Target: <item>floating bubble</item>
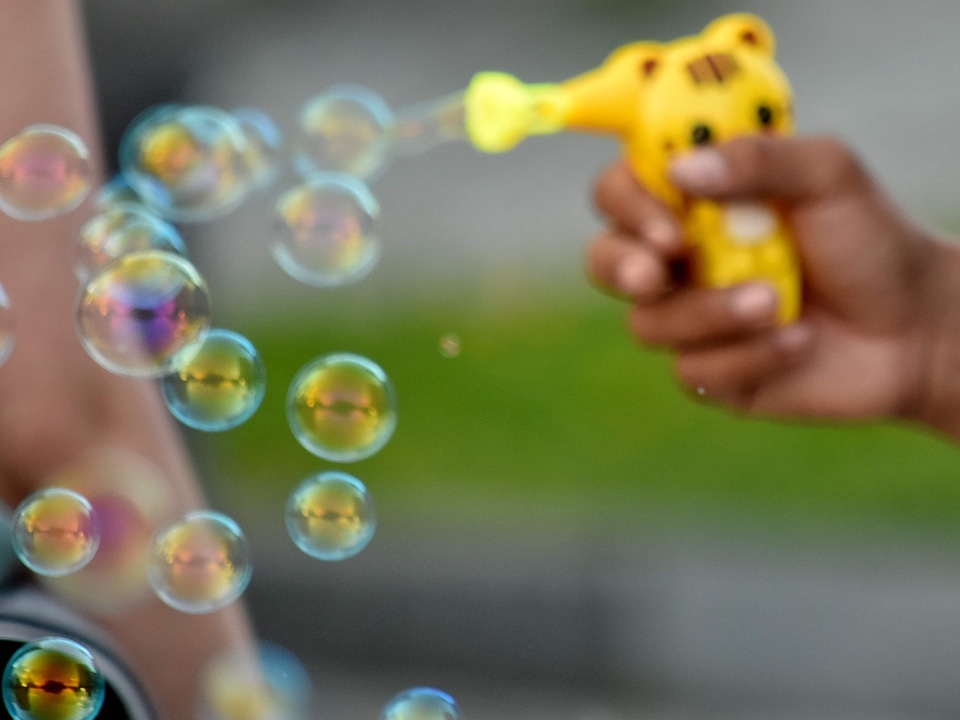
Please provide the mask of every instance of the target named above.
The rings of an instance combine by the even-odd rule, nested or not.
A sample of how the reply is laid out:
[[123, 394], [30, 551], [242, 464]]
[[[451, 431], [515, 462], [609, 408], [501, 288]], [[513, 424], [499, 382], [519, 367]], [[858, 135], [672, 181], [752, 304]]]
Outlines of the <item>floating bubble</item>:
[[251, 562], [249, 546], [239, 526], [231, 519], [219, 513], [207, 511], [196, 511], [187, 514], [183, 519], [160, 530], [156, 535], [148, 566], [148, 577], [155, 592], [166, 604], [180, 611], [197, 614], [216, 611], [235, 601], [247, 587], [251, 574]]
[[309, 363], [300, 370], [290, 385], [287, 398], [287, 418], [293, 433], [302, 446], [318, 457], [334, 462], [353, 462], [371, 456], [384, 446], [393, 434], [396, 424], [396, 400], [393, 386], [380, 366], [368, 359], [352, 354], [343, 353], [323, 356]]
[[289, 190], [277, 200], [272, 253], [280, 267], [296, 280], [317, 287], [337, 286], [356, 282], [367, 276], [376, 264], [380, 254], [379, 226], [380, 218], [379, 205], [367, 186], [357, 179], [338, 173], [318, 173], [308, 181]]
[[142, 204], [140, 197], [127, 181], [122, 173], [118, 173], [99, 189], [95, 201], [95, 206], [100, 212], [118, 204]]
[[164, 218], [178, 222], [202, 221], [221, 216], [234, 209], [242, 200], [248, 188], [247, 141], [239, 122], [230, 114], [215, 108], [200, 106], [161, 105], [147, 110], [135, 119], [122, 137], [120, 149], [120, 166], [124, 176], [149, 209]]
[[11, 311], [9, 299], [2, 285], [0, 285], [0, 366], [4, 363], [12, 351], [14, 340], [14, 331], [13, 316]]
[[305, 553], [320, 560], [339, 561], [356, 555], [366, 547], [374, 535], [376, 521], [373, 500], [363, 483], [354, 476], [338, 471], [328, 471], [310, 477], [294, 490], [286, 503], [286, 523], [291, 539]]
[[449, 358], [454, 358], [460, 355], [461, 349], [461, 343], [459, 335], [448, 333], [441, 337], [439, 343], [439, 349], [442, 356]]
[[100, 541], [100, 528], [97, 516], [88, 500], [76, 492], [65, 488], [51, 487], [35, 492], [20, 503], [13, 515], [13, 546], [18, 558], [31, 570], [41, 575], [55, 577], [66, 575], [77, 571], [89, 563], [97, 551]]
[[40, 124], [30, 126], [0, 145], [0, 210], [14, 218], [21, 220], [41, 220], [68, 213], [80, 205], [89, 190], [92, 172], [88, 151], [82, 139], [70, 130], [53, 125]]
[[5, 668], [2, 681], [3, 700], [9, 715], [17, 720], [92, 720], [99, 712], [105, 699], [105, 681], [89, 651], [76, 642], [65, 638], [47, 637], [24, 645], [13, 654]]
[[462, 720], [463, 717], [454, 699], [446, 693], [432, 688], [422, 687], [405, 691], [393, 698], [386, 706], [381, 715], [381, 720]]
[[180, 235], [174, 226], [153, 216], [142, 205], [127, 203], [115, 203], [90, 219], [80, 230], [74, 266], [75, 273], [81, 282], [87, 282], [97, 271], [113, 261], [131, 252], [142, 250], [161, 250], [187, 257], [186, 248]]
[[296, 168], [305, 179], [318, 170], [341, 172], [363, 179], [371, 179], [382, 170], [387, 159], [394, 120], [392, 111], [379, 95], [364, 87], [353, 85], [337, 85], [306, 102], [301, 112], [297, 153], [294, 160]]
[[239, 108], [232, 111], [233, 117], [238, 121], [246, 139], [246, 161], [250, 190], [259, 190], [267, 187], [275, 180], [279, 173], [281, 164], [282, 136], [274, 121], [262, 111], [252, 108]]
[[311, 687], [309, 675], [298, 659], [286, 649], [272, 643], [259, 642], [254, 658], [227, 653], [215, 659], [207, 668], [202, 679], [202, 690], [205, 702], [205, 720], [304, 720], [307, 716]]
[[209, 292], [204, 280], [187, 260], [171, 253], [157, 250], [130, 252], [100, 270], [81, 291], [77, 307], [77, 327], [79, 336], [87, 352], [103, 367], [117, 374], [138, 377], [158, 377], [166, 374], [187, 360], [200, 346], [209, 328], [210, 320]]
[[262, 401], [265, 391], [265, 369], [260, 355], [249, 340], [235, 332], [223, 329], [213, 329], [208, 334], [196, 354], [163, 379], [162, 386], [167, 407], [176, 418], [188, 426], [201, 431], [222, 431], [236, 427], [251, 417]]

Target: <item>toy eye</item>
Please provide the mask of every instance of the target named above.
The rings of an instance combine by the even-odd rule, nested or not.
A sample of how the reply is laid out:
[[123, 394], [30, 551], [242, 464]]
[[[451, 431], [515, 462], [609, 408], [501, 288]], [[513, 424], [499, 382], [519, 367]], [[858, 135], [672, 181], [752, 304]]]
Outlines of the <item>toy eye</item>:
[[698, 124], [693, 128], [692, 135], [692, 140], [695, 145], [705, 145], [710, 143], [712, 139], [712, 133], [709, 127], [702, 124]]
[[773, 111], [769, 106], [764, 104], [759, 106], [757, 110], [757, 115], [761, 126], [768, 127], [772, 125], [773, 121]]

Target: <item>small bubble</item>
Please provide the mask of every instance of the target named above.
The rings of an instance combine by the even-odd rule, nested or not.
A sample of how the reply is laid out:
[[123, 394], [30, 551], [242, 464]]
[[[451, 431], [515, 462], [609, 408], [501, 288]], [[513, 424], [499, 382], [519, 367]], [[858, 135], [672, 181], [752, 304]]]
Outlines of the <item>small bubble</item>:
[[11, 717], [17, 720], [91, 720], [98, 715], [105, 699], [105, 681], [90, 652], [78, 643], [65, 638], [49, 637], [25, 644], [12, 655], [3, 673], [2, 693], [5, 706]]
[[352, 557], [360, 552], [368, 545], [374, 534], [376, 523], [373, 500], [363, 483], [354, 476], [338, 471], [328, 471], [310, 477], [294, 490], [287, 501], [286, 510], [286, 523], [291, 539], [305, 553], [320, 560], [337, 561]]
[[278, 176], [281, 165], [282, 137], [275, 123], [265, 112], [252, 108], [238, 108], [230, 112], [239, 123], [247, 142], [245, 158], [250, 186], [250, 190], [261, 190], [269, 186]]
[[219, 513], [206, 511], [195, 511], [187, 514], [183, 519], [160, 530], [155, 537], [148, 567], [148, 578], [158, 597], [170, 606], [183, 612], [196, 614], [214, 612], [234, 602], [247, 587], [251, 574], [250, 549], [244, 534], [233, 520]]
[[53, 577], [67, 575], [81, 569], [89, 563], [97, 551], [100, 541], [100, 525], [96, 514], [87, 499], [75, 492], [66, 488], [50, 487], [34, 493], [19, 504], [14, 513], [13, 524], [13, 545], [18, 558], [30, 569], [38, 574]]
[[341, 85], [333, 87], [306, 103], [301, 112], [295, 167], [306, 180], [314, 173], [320, 171], [342, 172], [364, 180], [371, 180], [381, 171], [386, 163], [394, 119], [391, 109], [379, 95], [364, 87], [353, 85]]
[[440, 354], [447, 358], [454, 358], [460, 355], [461, 349], [461, 344], [460, 337], [452, 332], [441, 337], [439, 343]]
[[380, 720], [462, 720], [463, 717], [454, 699], [446, 693], [432, 688], [422, 687], [405, 691], [396, 696], [387, 704], [382, 713]]
[[0, 285], [0, 366], [4, 363], [12, 352], [14, 343], [14, 324], [9, 299], [2, 285]]
[[358, 282], [371, 272], [380, 255], [379, 227], [380, 212], [378, 203], [365, 184], [354, 178], [342, 174], [318, 173], [308, 181], [288, 191], [277, 200], [276, 207], [277, 218], [274, 228], [272, 254], [281, 268], [296, 280], [317, 287], [337, 286]]
[[236, 208], [243, 199], [249, 187], [246, 136], [238, 121], [230, 114], [215, 108], [198, 106], [161, 105], [147, 110], [135, 119], [122, 137], [120, 151], [120, 166], [124, 176], [149, 209], [161, 217], [177, 222], [203, 221], [222, 216]]
[[334, 462], [349, 462], [361, 460], [374, 454], [388, 442], [396, 427], [396, 399], [392, 384], [378, 364], [360, 356], [343, 353], [324, 356], [311, 361], [298, 372], [290, 386], [287, 398], [287, 416], [292, 432], [303, 447], [318, 457]]
[[249, 340], [235, 332], [223, 329], [211, 329], [196, 354], [163, 379], [162, 384], [165, 401], [172, 414], [187, 426], [203, 431], [224, 431], [238, 426], [250, 418], [260, 405], [265, 392], [265, 369], [259, 353]]
[[0, 146], [0, 210], [18, 220], [42, 220], [65, 214], [78, 207], [89, 191], [92, 172], [87, 148], [81, 138], [63, 127], [42, 124], [29, 126]]

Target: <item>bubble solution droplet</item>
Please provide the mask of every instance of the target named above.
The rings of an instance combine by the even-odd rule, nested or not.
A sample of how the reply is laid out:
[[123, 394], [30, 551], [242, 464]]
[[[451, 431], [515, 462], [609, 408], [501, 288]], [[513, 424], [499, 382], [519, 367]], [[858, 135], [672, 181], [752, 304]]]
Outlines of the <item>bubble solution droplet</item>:
[[288, 499], [286, 507], [286, 523], [291, 539], [305, 553], [320, 560], [339, 561], [356, 555], [368, 545], [374, 534], [376, 523], [373, 500], [363, 483], [355, 477], [339, 471], [329, 471], [312, 476], [295, 489]]
[[148, 577], [155, 592], [166, 604], [180, 611], [197, 614], [213, 612], [230, 604], [242, 594], [249, 582], [252, 570], [249, 545], [238, 525], [231, 519], [219, 513], [207, 511], [195, 511], [187, 514], [183, 519], [160, 530], [155, 536], [148, 566]]
[[76, 314], [78, 335], [87, 352], [103, 367], [117, 374], [138, 377], [160, 377], [187, 361], [199, 348], [210, 326], [210, 302], [207, 284], [188, 260], [165, 251], [149, 250], [129, 253], [101, 269], [80, 292]]
[[247, 140], [239, 123], [232, 115], [216, 108], [201, 106], [162, 105], [146, 110], [131, 123], [121, 140], [120, 153], [120, 167], [124, 176], [149, 209], [162, 217], [178, 222], [204, 221], [222, 216], [237, 207], [244, 197], [249, 186], [247, 162]]
[[13, 654], [5, 668], [2, 680], [2, 693], [7, 712], [16, 720], [92, 720], [99, 712], [105, 699], [105, 682], [90, 652], [78, 643], [64, 638], [49, 637], [25, 644]]
[[338, 173], [319, 173], [308, 181], [289, 190], [277, 200], [273, 233], [272, 254], [282, 269], [299, 282], [319, 287], [335, 286], [358, 282], [371, 272], [380, 255], [380, 210], [377, 201], [365, 184], [354, 178]]
[[387, 104], [379, 95], [364, 87], [355, 85], [337, 85], [310, 100], [302, 107], [296, 154], [294, 160], [295, 168], [306, 179], [319, 170], [341, 172], [366, 180], [372, 179], [382, 170], [387, 159], [394, 120], [393, 113]]
[[161, 250], [186, 257], [187, 253], [183, 240], [174, 226], [152, 215], [141, 205], [130, 203], [115, 203], [94, 216], [81, 228], [76, 246], [74, 269], [76, 275], [81, 282], [86, 282], [99, 270], [111, 262], [131, 252], [146, 250]]
[[302, 367], [291, 383], [287, 398], [287, 416], [292, 432], [304, 448], [319, 457], [334, 462], [352, 462], [371, 456], [384, 446], [393, 434], [396, 424], [396, 399], [392, 384], [380, 366], [368, 359], [352, 354], [345, 353], [322, 356]]
[[2, 285], [0, 285], [0, 366], [4, 363], [12, 351], [14, 342], [14, 330], [13, 315], [11, 311], [9, 299]]
[[203, 431], [221, 431], [231, 429], [245, 422], [259, 407], [265, 392], [265, 369], [258, 351], [246, 338], [230, 330], [214, 329], [209, 332], [200, 348], [193, 357], [164, 378], [162, 384], [165, 401], [172, 414], [187, 426]]
[[433, 688], [421, 687], [405, 691], [393, 698], [386, 706], [381, 715], [381, 720], [462, 720], [463, 716], [453, 698], [447, 694]]
[[21, 502], [14, 512], [13, 521], [13, 546], [18, 557], [29, 569], [41, 575], [55, 577], [66, 575], [75, 572], [88, 564], [94, 556], [100, 543], [100, 525], [91, 504], [81, 495], [65, 488], [46, 488], [34, 493]]
[[87, 149], [81, 138], [67, 129], [52, 125], [31, 125], [0, 145], [0, 210], [18, 220], [41, 220], [68, 213], [78, 206], [89, 191], [92, 173]]

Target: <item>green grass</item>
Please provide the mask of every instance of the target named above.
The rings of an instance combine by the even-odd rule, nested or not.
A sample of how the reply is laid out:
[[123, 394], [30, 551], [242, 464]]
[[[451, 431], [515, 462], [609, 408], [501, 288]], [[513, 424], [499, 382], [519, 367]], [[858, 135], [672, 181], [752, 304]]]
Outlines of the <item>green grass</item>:
[[[928, 530], [960, 538], [960, 451], [916, 430], [887, 426], [846, 428], [787, 425], [738, 418], [691, 401], [673, 383], [668, 357], [639, 349], [624, 331], [623, 308], [585, 287], [565, 294], [540, 288], [490, 293], [467, 288], [456, 294], [427, 292], [402, 301], [354, 303], [350, 293], [324, 295], [317, 311], [238, 327], [259, 347], [268, 369], [268, 390], [262, 409], [245, 425], [227, 433], [195, 438], [221, 486], [252, 503], [279, 503], [303, 476], [332, 466], [311, 456], [296, 443], [285, 421], [285, 392], [292, 376], [306, 361], [333, 350], [356, 352], [377, 361], [393, 379], [399, 400], [399, 424], [393, 440], [373, 458], [343, 467], [366, 481], [380, 504], [414, 521], [428, 514], [450, 522], [482, 525], [495, 514], [499, 522], [602, 529], [641, 523], [666, 526], [690, 517], [774, 527], [808, 523], [837, 528], [870, 526]], [[437, 349], [440, 337], [455, 332], [463, 344], [460, 356], [446, 359]]]

